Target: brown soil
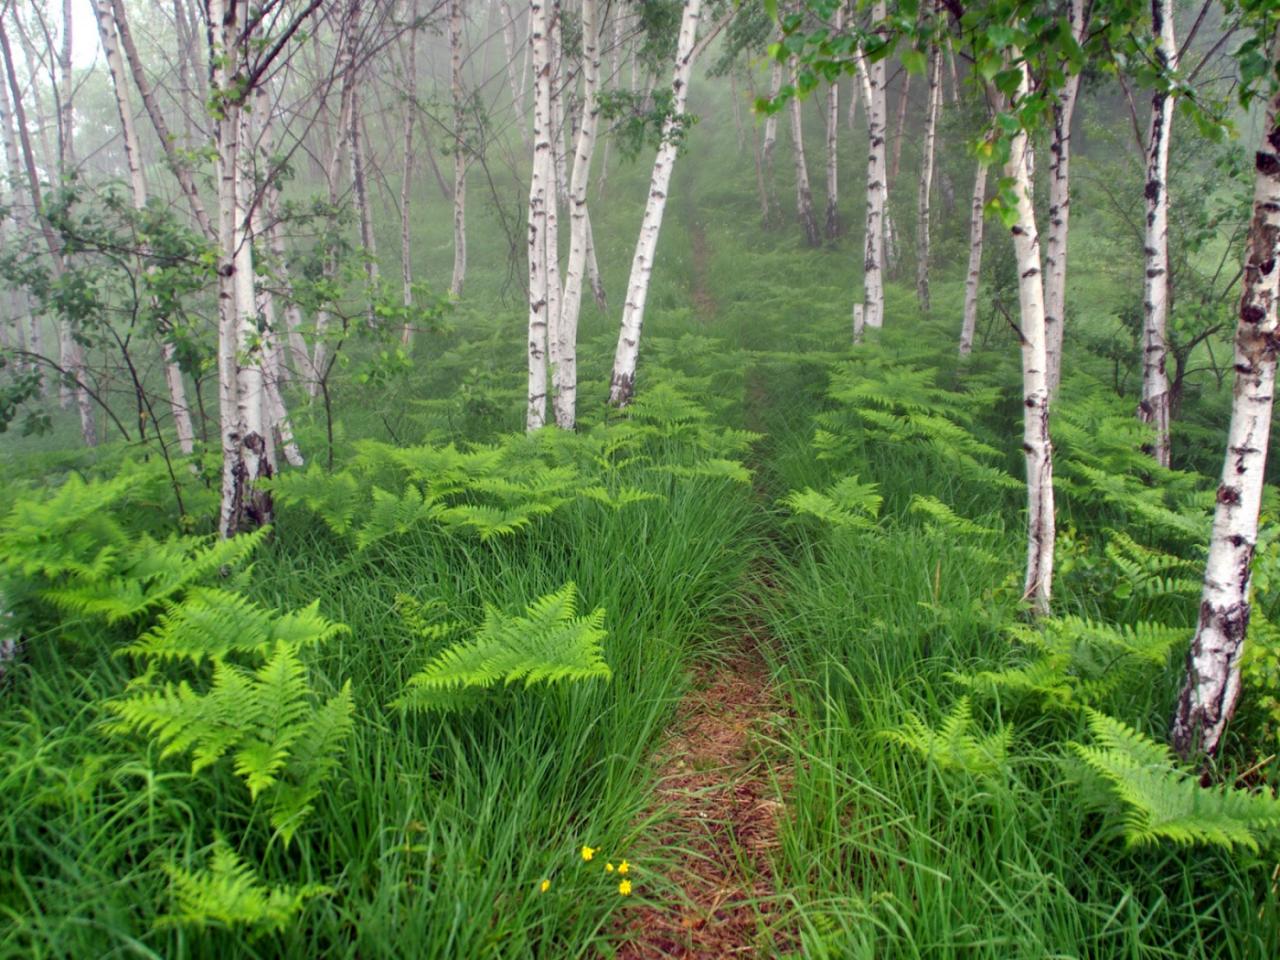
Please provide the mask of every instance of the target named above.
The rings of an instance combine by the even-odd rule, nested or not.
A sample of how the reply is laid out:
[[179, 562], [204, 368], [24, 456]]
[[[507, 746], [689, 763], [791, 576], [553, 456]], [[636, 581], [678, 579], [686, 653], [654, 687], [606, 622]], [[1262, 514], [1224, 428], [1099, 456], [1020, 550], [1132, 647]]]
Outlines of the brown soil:
[[618, 957], [626, 960], [775, 956], [785, 948], [784, 938], [771, 932], [770, 918], [776, 909], [771, 860], [784, 810], [778, 791], [779, 769], [769, 770], [761, 738], [784, 714], [751, 639], [743, 638], [740, 651], [730, 660], [707, 670], [683, 702], [656, 759], [661, 777], [657, 795], [658, 843], [676, 853], [675, 869], [666, 879], [672, 886], [650, 890], [653, 901], [625, 914]]

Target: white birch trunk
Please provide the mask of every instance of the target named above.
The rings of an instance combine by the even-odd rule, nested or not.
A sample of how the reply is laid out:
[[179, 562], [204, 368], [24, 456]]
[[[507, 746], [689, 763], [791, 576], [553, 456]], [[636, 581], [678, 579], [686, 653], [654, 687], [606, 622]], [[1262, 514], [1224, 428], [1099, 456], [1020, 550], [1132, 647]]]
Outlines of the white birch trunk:
[[379, 274], [375, 233], [367, 180], [363, 122], [358, 84], [352, 84], [348, 131], [354, 202], [358, 216], [368, 298], [367, 321], [370, 328], [377, 326], [372, 302], [376, 296]]
[[674, 114], [664, 124], [662, 142], [654, 162], [649, 193], [631, 270], [611, 379], [610, 404], [615, 407], [626, 406], [634, 394], [635, 378], [646, 297], [673, 168], [677, 153], [676, 133], [686, 106], [698, 23], [701, 11], [701, 0], [685, 0], [677, 46], [676, 61], [672, 85], [672, 106]]
[[[864, 304], [863, 319], [865, 326], [876, 329], [883, 327], [884, 309], [883, 266], [884, 258], [886, 188], [885, 139], [885, 122], [886, 108], [884, 59], [869, 64], [859, 51], [857, 69], [861, 79], [868, 129], [868, 167], [866, 187], [866, 205], [864, 259]], [[881, 22], [886, 14], [885, 0], [878, 0], [873, 9], [873, 22]]]
[[524, 108], [524, 90], [521, 80], [518, 64], [516, 19], [510, 3], [506, 0], [499, 0], [499, 14], [501, 18], [506, 65], [505, 70], [511, 94], [513, 116], [526, 150], [530, 150], [532, 145]]
[[[774, 194], [774, 155], [776, 147], [778, 119], [776, 113], [770, 113], [765, 120], [761, 155], [763, 171], [763, 178], [766, 194], [764, 218], [766, 226], [772, 224], [776, 218], [778, 202]], [[769, 94], [770, 100], [776, 100], [783, 84], [783, 67], [780, 61], [772, 60], [770, 67], [770, 85]]]
[[930, 218], [931, 190], [933, 178], [938, 115], [941, 104], [941, 76], [942, 58], [940, 49], [935, 45], [931, 50], [928, 67], [929, 73], [925, 129], [923, 138], [917, 213], [917, 266], [916, 289], [919, 309], [927, 314], [931, 309], [929, 279], [930, 257]]
[[587, 213], [587, 191], [597, 131], [599, 108], [597, 98], [600, 68], [599, 37], [596, 0], [581, 0], [581, 20], [583, 61], [583, 106], [569, 191], [570, 201], [570, 245], [559, 321], [556, 326], [558, 347], [554, 375], [555, 397], [553, 401], [556, 425], [569, 431], [575, 428], [577, 381], [576, 350], [577, 330], [583, 291], [583, 282], [591, 246], [590, 224]]
[[[144, 210], [147, 200], [147, 192], [142, 162], [141, 150], [127, 89], [127, 79], [118, 41], [110, 0], [95, 0], [94, 8], [102, 46], [112, 80], [112, 87], [122, 130], [127, 167], [129, 171], [133, 206], [136, 211]], [[169, 391], [170, 405], [180, 449], [185, 456], [194, 453], [194, 430], [186, 398], [184, 381], [176, 360], [176, 348], [161, 332], [161, 345], [166, 382]]]
[[547, 8], [554, 0], [530, 0], [529, 23], [531, 57], [534, 80], [533, 134], [534, 144], [528, 214], [528, 269], [529, 273], [528, 378], [526, 430], [538, 430], [546, 423], [549, 285], [547, 271], [547, 207], [555, 204], [553, 177], [554, 171], [551, 142], [551, 62], [549, 22], [552, 14]]
[[966, 277], [962, 326], [959, 344], [959, 356], [964, 357], [971, 353], [976, 329], [980, 275], [984, 240], [986, 187], [988, 172], [986, 164], [980, 163], [976, 173], [971, 202], [968, 269]]
[[[788, 103], [791, 136], [793, 145], [793, 160], [795, 168], [797, 215], [804, 233], [806, 242], [810, 246], [817, 246], [822, 242], [814, 213], [811, 188], [807, 170], [807, 165], [804, 144], [801, 102], [798, 96], [791, 96]], [[792, 57], [790, 63], [790, 79], [793, 89], [797, 83], [797, 59]]]
[[[838, 164], [839, 120], [839, 80], [828, 85], [828, 98], [826, 106], [826, 193], [825, 234], [828, 240], [836, 240], [842, 233], [839, 212]], [[833, 29], [838, 33], [843, 30], [844, 20], [844, 5], [837, 8], [833, 18]]]
[[453, 108], [453, 135], [454, 189], [453, 194], [454, 260], [452, 276], [449, 290], [452, 297], [457, 298], [461, 296], [465, 281], [467, 261], [466, 214], [466, 179], [468, 160], [464, 130], [466, 115], [462, 75], [463, 19], [462, 0], [449, 0], [449, 37], [451, 64], [451, 92]]
[[[1056, 395], [1061, 378], [1061, 365], [1065, 318], [1065, 302], [1070, 199], [1069, 171], [1071, 128], [1081, 75], [1077, 73], [1068, 75], [1057, 99], [1052, 105], [1052, 129], [1050, 142], [1048, 232], [1045, 255], [1046, 332], [1049, 382], [1051, 395]], [[1069, 23], [1078, 41], [1082, 41], [1087, 28], [1084, 0], [1069, 0], [1067, 10]]]
[[1275, 268], [1280, 249], [1280, 96], [1277, 92], [1269, 102], [1262, 141], [1256, 154], [1255, 195], [1246, 251], [1234, 352], [1235, 378], [1232, 411], [1221, 483], [1218, 489], [1197, 629], [1186, 659], [1186, 676], [1172, 722], [1171, 738], [1174, 748], [1186, 759], [1198, 752], [1214, 754], [1240, 695], [1240, 663], [1250, 616], [1251, 565], [1257, 541], [1258, 517], [1263, 490], [1276, 375], [1277, 304], [1280, 299], [1280, 273]]
[[[402, 175], [400, 201], [401, 231], [402, 301], [404, 308], [411, 308], [413, 304], [413, 278], [411, 248], [411, 215], [414, 131], [417, 108], [417, 28], [410, 31], [405, 68], [405, 108], [402, 120]], [[411, 324], [407, 318], [401, 333], [402, 346], [408, 347], [412, 345], [413, 333]], [[503, 1], [502, 10], [513, 37], [514, 28], [509, 4]], [[514, 71], [512, 42], [508, 39], [508, 72]], [[416, 24], [419, 16], [419, 0], [410, 0], [413, 19]], [[514, 76], [510, 76], [513, 96], [519, 88]]]
[[[1013, 138], [1004, 174], [1014, 182], [1017, 218], [1011, 229], [1019, 278], [1020, 332], [1023, 380], [1024, 448], [1028, 492], [1027, 561], [1024, 593], [1037, 616], [1049, 614], [1052, 582], [1055, 530], [1052, 453], [1049, 429], [1049, 394], [1046, 370], [1045, 315], [1039, 241], [1033, 203], [1033, 189], [1027, 157], [1031, 147], [1027, 133], [1021, 129]], [[1031, 86], [1025, 61], [1020, 67], [1021, 75], [1015, 107], [1026, 97]]]
[[[1168, 226], [1168, 159], [1175, 98], [1170, 92], [1158, 91], [1153, 95], [1146, 161], [1144, 257], [1145, 261], [1144, 290], [1143, 363], [1142, 397], [1138, 410], [1139, 419], [1151, 425], [1155, 436], [1150, 452], [1159, 465], [1170, 466], [1170, 430], [1171, 400], [1166, 370], [1169, 297]], [[1157, 64], [1176, 71], [1178, 54], [1174, 33], [1172, 0], [1152, 0], [1153, 31], [1156, 39], [1154, 50]]]

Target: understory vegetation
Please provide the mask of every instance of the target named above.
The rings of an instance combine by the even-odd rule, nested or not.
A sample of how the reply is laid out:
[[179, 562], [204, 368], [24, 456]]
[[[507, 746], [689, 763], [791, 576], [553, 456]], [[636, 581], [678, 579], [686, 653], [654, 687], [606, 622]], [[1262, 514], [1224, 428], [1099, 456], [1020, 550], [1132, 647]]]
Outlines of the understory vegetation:
[[[810, 250], [790, 227], [759, 232], [751, 169], [728, 122], [694, 127], [700, 158], [677, 169], [655, 271], [635, 402], [606, 409], [617, 312], [582, 311], [578, 430], [523, 433], [525, 306], [504, 270], [509, 239], [494, 216], [473, 216], [468, 289], [408, 355], [363, 342], [349, 347], [323, 398], [293, 400], [291, 425], [310, 463], [271, 478], [275, 524], [225, 541], [217, 536], [217, 456], [180, 458], [121, 441], [79, 450], [75, 414], [55, 410], [45, 436], [6, 436], [0, 454], [0, 640], [20, 641], [21, 655], [0, 665], [0, 957], [598, 957], [623, 951], [628, 913], [679, 894], [671, 872], [682, 851], [663, 843], [652, 756], [701, 667], [724, 661], [751, 636], [787, 714], [757, 746], [778, 784], [783, 813], [754, 955], [807, 957], [1279, 957], [1280, 501], [1271, 485], [1264, 496], [1242, 703], [1219, 755], [1204, 770], [1179, 763], [1163, 744], [1198, 606], [1230, 389], [1204, 341], [1189, 347], [1170, 469], [1144, 454], [1150, 429], [1135, 420], [1132, 280], [1112, 247], [1118, 221], [1101, 188], [1121, 174], [1082, 149], [1075, 211], [1067, 362], [1053, 417], [1059, 534], [1053, 616], [1032, 621], [1022, 592], [1026, 548], [1014, 280], [1001, 233], [990, 231], [984, 306], [973, 356], [957, 358], [966, 210], [939, 210], [931, 311], [918, 312], [907, 267], [889, 275], [884, 329], [850, 347], [850, 267], [862, 254], [858, 235]], [[619, 300], [648, 172], [618, 158], [593, 227], [605, 288]], [[426, 195], [414, 224], [421, 276], [448, 275], [450, 204]], [[695, 113], [728, 115], [727, 90], [694, 91]], [[1220, 254], [1207, 239], [1187, 255], [1189, 272]], [[867, 149], [861, 129], [844, 146], [850, 168]], [[1187, 157], [1186, 179], [1211, 176]], [[378, 224], [389, 248], [399, 224]]]

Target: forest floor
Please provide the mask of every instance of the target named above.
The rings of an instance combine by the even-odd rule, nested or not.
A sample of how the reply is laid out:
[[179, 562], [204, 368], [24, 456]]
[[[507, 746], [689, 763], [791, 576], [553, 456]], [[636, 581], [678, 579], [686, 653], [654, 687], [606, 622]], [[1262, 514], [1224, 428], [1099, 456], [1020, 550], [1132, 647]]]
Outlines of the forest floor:
[[785, 808], [781, 798], [787, 781], [786, 770], [772, 755], [773, 728], [785, 717], [785, 707], [770, 680], [756, 637], [741, 634], [723, 660], [701, 669], [657, 752], [659, 843], [677, 853], [668, 900], [631, 911], [621, 935], [626, 941], [617, 955], [628, 960], [776, 955], [786, 948], [785, 935], [775, 933], [776, 889], [771, 865]]

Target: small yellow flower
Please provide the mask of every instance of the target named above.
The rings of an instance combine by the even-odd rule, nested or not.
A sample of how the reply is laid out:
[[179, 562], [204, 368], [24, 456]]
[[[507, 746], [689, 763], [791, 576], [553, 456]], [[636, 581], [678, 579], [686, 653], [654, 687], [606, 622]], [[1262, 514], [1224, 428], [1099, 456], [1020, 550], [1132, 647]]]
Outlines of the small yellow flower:
[[618, 891], [620, 895], [626, 896], [631, 894], [632, 890], [632, 883], [628, 880], [622, 880], [618, 886]]
[[614, 872], [615, 868], [613, 864], [610, 862], [605, 864], [605, 871], [609, 873]]
[[551, 879], [543, 879], [539, 886], [540, 892], [545, 893], [550, 889], [551, 885]]
[[581, 851], [581, 856], [584, 861], [590, 861], [594, 857], [595, 849], [583, 844]]
[[629, 872], [629, 864], [627, 860], [623, 860], [618, 867], [617, 870], [618, 873], [624, 875]]

